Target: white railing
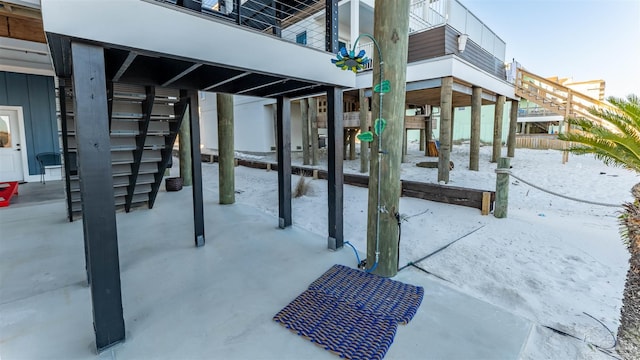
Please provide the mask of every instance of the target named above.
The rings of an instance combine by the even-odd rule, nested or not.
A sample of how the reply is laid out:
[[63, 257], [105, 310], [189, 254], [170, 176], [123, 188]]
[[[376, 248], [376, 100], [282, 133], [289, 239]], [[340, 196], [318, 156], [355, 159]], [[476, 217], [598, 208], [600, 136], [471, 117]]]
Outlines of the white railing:
[[[298, 0], [293, 1], [276, 0], [272, 1], [256, 0], [184, 0], [181, 7], [203, 14], [208, 15], [219, 20], [225, 20], [256, 29], [266, 34], [272, 34], [285, 40], [321, 50], [325, 50], [325, 29], [324, 16], [317, 17], [325, 12], [325, 5], [324, 1], [309, 3]], [[177, 0], [155, 0], [161, 2], [177, 5]], [[241, 12], [238, 5], [242, 8]]]
[[355, 50], [358, 52], [361, 50], [365, 50], [366, 54], [366, 56], [371, 60], [363, 67], [362, 71], [370, 69], [374, 68], [373, 67], [373, 62], [374, 46], [373, 42], [368, 42], [370, 43], [358, 43], [358, 48]]
[[427, 0], [417, 0], [412, 3], [410, 7], [410, 33], [421, 31], [444, 24], [446, 23], [447, 5], [447, 0], [437, 0], [433, 1]]

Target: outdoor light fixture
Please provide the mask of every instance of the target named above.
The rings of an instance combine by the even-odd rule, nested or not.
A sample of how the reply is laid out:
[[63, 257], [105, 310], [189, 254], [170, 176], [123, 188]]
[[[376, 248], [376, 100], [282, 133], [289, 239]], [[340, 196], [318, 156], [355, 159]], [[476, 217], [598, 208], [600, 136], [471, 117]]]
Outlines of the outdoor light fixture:
[[461, 54], [465, 49], [467, 40], [468, 40], [468, 35], [466, 34], [460, 34], [457, 39], [458, 43], [458, 49]]
[[383, 59], [381, 49], [373, 36], [369, 34], [361, 34], [355, 39], [352, 50], [348, 51], [345, 47], [341, 48], [335, 59], [331, 59], [332, 63], [343, 70], [350, 70], [356, 73], [364, 67], [369, 61], [364, 50], [360, 50], [357, 55], [355, 53], [358, 42], [361, 37], [368, 37], [374, 44], [378, 53], [379, 69], [379, 82], [374, 86], [373, 91], [379, 94], [379, 116], [374, 123], [374, 132], [368, 131], [358, 134], [357, 137], [361, 142], [372, 142], [374, 139], [374, 134], [379, 138], [377, 143], [378, 151], [377, 192], [376, 231], [376, 240], [375, 261], [371, 268], [365, 270], [370, 273], [375, 270], [379, 262], [380, 212], [385, 210], [380, 205], [380, 190], [381, 164], [382, 156], [385, 152], [381, 150], [382, 137], [381, 136], [383, 131], [386, 126], [386, 120], [382, 117], [383, 111], [383, 94], [390, 92], [390, 83], [387, 79], [383, 81]]

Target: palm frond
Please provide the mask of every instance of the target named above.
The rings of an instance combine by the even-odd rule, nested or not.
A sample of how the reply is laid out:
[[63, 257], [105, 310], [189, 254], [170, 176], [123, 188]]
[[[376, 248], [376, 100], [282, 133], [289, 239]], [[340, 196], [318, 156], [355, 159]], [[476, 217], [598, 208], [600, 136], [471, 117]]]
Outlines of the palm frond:
[[559, 139], [576, 143], [568, 150], [576, 154], [592, 154], [607, 165], [624, 167], [640, 173], [640, 98], [635, 95], [630, 95], [625, 98], [608, 97], [608, 102], [613, 105], [616, 109], [590, 108], [589, 113], [601, 119], [603, 123], [599, 123], [583, 118], [569, 118], [568, 123], [576, 129], [575, 131], [559, 135]]

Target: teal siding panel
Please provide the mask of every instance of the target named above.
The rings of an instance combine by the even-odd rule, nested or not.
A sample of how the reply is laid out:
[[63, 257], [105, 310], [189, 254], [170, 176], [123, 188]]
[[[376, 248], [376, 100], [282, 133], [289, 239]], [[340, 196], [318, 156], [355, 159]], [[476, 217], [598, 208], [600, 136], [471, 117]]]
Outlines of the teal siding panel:
[[8, 93], [6, 81], [6, 73], [0, 71], [0, 104], [7, 104], [8, 102]]
[[35, 157], [37, 153], [42, 152], [59, 151], [58, 130], [55, 108], [55, 99], [54, 78], [46, 76], [14, 73], [8, 72], [0, 72], [0, 105], [13, 106], [21, 106], [23, 111], [25, 137], [26, 143], [22, 147], [27, 153], [29, 168], [29, 174], [34, 175], [39, 173]]

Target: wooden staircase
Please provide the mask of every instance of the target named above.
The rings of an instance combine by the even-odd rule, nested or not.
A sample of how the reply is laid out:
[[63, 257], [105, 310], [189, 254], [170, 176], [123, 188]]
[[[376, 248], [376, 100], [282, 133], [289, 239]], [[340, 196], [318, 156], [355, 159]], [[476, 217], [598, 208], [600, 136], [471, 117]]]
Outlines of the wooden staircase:
[[[186, 100], [181, 100], [179, 90], [158, 87], [111, 83], [107, 88], [111, 150], [111, 175], [113, 179], [115, 206], [128, 212], [131, 208], [145, 204], [152, 209], [165, 172], [171, 161], [172, 149], [187, 107]], [[73, 90], [69, 87], [60, 87], [60, 95], [63, 147], [65, 158], [65, 169], [68, 215], [70, 221], [82, 214], [82, 205], [76, 159], [77, 150], [75, 132], [75, 119], [73, 109]]]
[[518, 67], [516, 74], [515, 87], [515, 94], [548, 110], [566, 118], [584, 118], [598, 123], [602, 123], [599, 118], [589, 113], [588, 109], [593, 108], [605, 109], [615, 111], [615, 109], [606, 103], [577, 91], [552, 80], [539, 76]]

